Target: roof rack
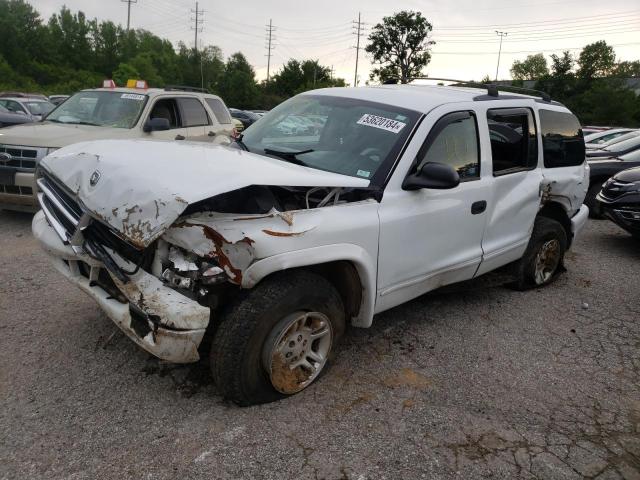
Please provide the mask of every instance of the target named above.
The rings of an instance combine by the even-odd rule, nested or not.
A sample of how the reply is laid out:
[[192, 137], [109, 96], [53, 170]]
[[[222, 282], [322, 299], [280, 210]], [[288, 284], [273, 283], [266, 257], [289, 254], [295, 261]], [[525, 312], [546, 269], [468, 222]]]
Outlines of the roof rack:
[[[411, 77], [408, 82], [416, 80], [431, 80], [438, 81], [455, 82], [453, 86], [475, 88], [486, 89], [489, 96], [495, 97], [499, 97], [499, 92], [502, 91], [507, 92], [527, 94], [532, 96], [539, 97], [545, 102], [551, 102], [551, 96], [546, 92], [538, 90], [512, 86], [504, 86], [491, 83], [473, 82], [454, 79], [430, 77]], [[384, 84], [397, 84], [399, 79], [393, 78], [384, 82]]]
[[186, 86], [171, 85], [167, 85], [164, 89], [166, 91], [183, 91], [190, 92], [205, 93], [209, 93], [208, 90], [201, 88]]

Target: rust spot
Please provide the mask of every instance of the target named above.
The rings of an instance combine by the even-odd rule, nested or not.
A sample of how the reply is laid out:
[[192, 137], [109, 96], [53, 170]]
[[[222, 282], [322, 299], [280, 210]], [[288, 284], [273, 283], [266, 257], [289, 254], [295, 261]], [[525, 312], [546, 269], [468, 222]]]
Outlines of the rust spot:
[[294, 369], [290, 369], [282, 354], [277, 354], [273, 359], [271, 370], [271, 382], [280, 390], [286, 392], [298, 391], [300, 385], [308, 379], [308, 375], [300, 366]]
[[268, 214], [266, 215], [262, 215], [246, 217], [234, 218], [233, 221], [243, 221], [247, 220], [248, 221], [255, 220], [259, 220], [269, 218], [273, 218], [275, 214]]
[[290, 212], [282, 212], [278, 214], [282, 220], [290, 226], [294, 225], [293, 224], [293, 214]]
[[202, 225], [203, 232], [206, 237], [214, 243], [214, 251], [211, 252], [211, 256], [215, 257], [218, 263], [230, 276], [233, 283], [240, 284], [242, 283], [242, 270], [233, 265], [231, 261], [225, 253], [223, 247], [226, 245], [236, 245], [244, 243], [250, 246], [255, 242], [251, 238], [245, 237], [237, 242], [230, 242], [218, 232], [206, 225]]
[[278, 237], [291, 237], [303, 235], [307, 231], [299, 232], [278, 232], [267, 229], [263, 229], [262, 232], [268, 235]]

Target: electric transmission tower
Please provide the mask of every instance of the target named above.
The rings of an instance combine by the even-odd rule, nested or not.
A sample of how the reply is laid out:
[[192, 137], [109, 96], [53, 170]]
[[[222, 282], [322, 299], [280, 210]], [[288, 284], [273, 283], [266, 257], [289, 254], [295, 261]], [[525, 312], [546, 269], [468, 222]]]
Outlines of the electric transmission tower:
[[272, 53], [276, 45], [273, 43], [275, 39], [274, 35], [273, 35], [277, 28], [273, 26], [272, 19], [270, 19], [269, 23], [266, 27], [266, 43], [265, 47], [267, 51], [266, 55], [268, 63], [267, 64], [267, 75], [266, 82], [268, 83], [270, 79], [270, 65], [271, 61]]

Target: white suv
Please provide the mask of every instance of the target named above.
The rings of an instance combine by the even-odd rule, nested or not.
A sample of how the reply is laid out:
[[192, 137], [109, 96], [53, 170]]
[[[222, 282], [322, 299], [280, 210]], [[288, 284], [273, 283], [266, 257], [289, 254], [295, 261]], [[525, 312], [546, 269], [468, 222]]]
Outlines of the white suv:
[[[532, 97], [457, 87], [404, 85], [371, 88], [327, 89], [300, 94], [268, 113], [230, 148], [189, 144], [122, 141], [84, 143], [56, 151], [42, 162], [38, 180], [42, 210], [33, 220], [33, 232], [63, 275], [85, 291], [134, 342], [158, 357], [173, 362], [196, 362], [208, 344], [213, 376], [224, 395], [241, 405], [271, 401], [303, 390], [316, 379], [346, 324], [369, 328], [376, 314], [444, 285], [476, 277], [506, 265], [521, 289], [549, 284], [562, 268], [564, 255], [589, 216], [583, 201], [590, 180], [579, 122], [562, 104]], [[285, 135], [281, 126], [302, 115], [322, 119], [317, 130]]]

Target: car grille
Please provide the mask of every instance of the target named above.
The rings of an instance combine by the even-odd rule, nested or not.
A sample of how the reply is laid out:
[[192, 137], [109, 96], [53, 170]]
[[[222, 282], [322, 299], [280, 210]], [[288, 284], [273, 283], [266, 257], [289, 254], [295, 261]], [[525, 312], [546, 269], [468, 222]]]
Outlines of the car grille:
[[109, 248], [135, 264], [139, 264], [143, 255], [143, 251], [138, 249], [119, 237], [112, 229], [90, 216], [72, 194], [47, 173], [43, 171], [37, 182], [40, 191], [38, 195], [39, 202], [49, 222], [65, 244], [70, 244], [76, 252], [84, 251], [84, 245], [85, 241]]
[[33, 189], [30, 187], [10, 185], [0, 185], [0, 193], [20, 195], [26, 195], [31, 196], [33, 193]]
[[11, 155], [12, 159], [4, 164], [5, 166], [12, 167], [20, 171], [29, 172], [33, 172], [35, 169], [38, 161], [44, 157], [46, 153], [46, 148], [43, 148], [20, 146], [0, 145], [0, 153], [7, 153]]

